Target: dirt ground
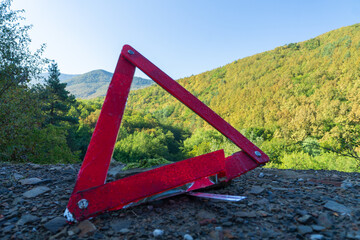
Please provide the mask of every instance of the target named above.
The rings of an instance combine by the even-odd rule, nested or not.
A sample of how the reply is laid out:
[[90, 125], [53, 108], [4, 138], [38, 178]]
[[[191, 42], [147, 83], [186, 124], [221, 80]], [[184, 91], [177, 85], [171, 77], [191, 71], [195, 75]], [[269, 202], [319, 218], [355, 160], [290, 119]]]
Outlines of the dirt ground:
[[[334, 171], [298, 171], [258, 168], [234, 180], [230, 186], [221, 189], [206, 191], [213, 193], [246, 196], [245, 200], [238, 202], [228, 202], [211, 200], [182, 195], [123, 210], [103, 214], [92, 219], [69, 225], [62, 216], [73, 188], [80, 165], [46, 165], [26, 164], [20, 165], [0, 163], [0, 239], [7, 239], [162, 239], [329, 239], [360, 239], [360, 194], [359, 173], [346, 173]], [[120, 166], [113, 166], [114, 170]]]

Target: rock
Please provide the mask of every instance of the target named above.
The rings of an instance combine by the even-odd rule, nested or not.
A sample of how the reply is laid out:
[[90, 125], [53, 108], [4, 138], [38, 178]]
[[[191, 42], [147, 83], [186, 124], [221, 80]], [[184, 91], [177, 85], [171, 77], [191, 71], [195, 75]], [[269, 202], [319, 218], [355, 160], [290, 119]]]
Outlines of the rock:
[[14, 179], [18, 181], [19, 180], [23, 178], [24, 178], [24, 176], [20, 174], [16, 173], [13, 174]]
[[8, 233], [12, 231], [15, 226], [14, 225], [11, 225], [7, 226], [2, 229], [3, 233]]
[[260, 172], [258, 176], [259, 178], [263, 178], [264, 177], [264, 173], [262, 172]]
[[265, 198], [263, 198], [253, 203], [261, 206], [267, 206], [269, 204], [269, 200]]
[[21, 204], [24, 203], [24, 199], [20, 197], [16, 197], [13, 201], [12, 204], [15, 205]]
[[40, 218], [36, 216], [34, 216], [30, 214], [24, 214], [26, 215], [22, 215], [22, 216], [18, 222], [17, 221], [16, 225], [23, 225], [34, 222], [40, 220]]
[[216, 215], [214, 214], [204, 210], [200, 210], [196, 215], [196, 217], [198, 220], [199, 221], [200, 221], [208, 219], [215, 219], [216, 217]]
[[240, 212], [236, 212], [234, 215], [237, 217], [244, 218], [254, 218], [258, 215], [254, 212], [244, 212], [238, 211]]
[[183, 237], [184, 240], [193, 240], [193, 237], [191, 235], [187, 234], [186, 233]]
[[90, 235], [96, 231], [96, 229], [95, 225], [88, 220], [83, 220], [85, 221], [80, 222], [78, 226], [78, 227], [80, 230], [79, 238], [80, 237], [84, 237]]
[[297, 228], [298, 232], [302, 235], [304, 235], [308, 233], [311, 233], [313, 231], [311, 227], [303, 225], [299, 225]]
[[349, 239], [360, 240], [360, 231], [356, 231], [358, 232], [349, 232], [346, 234], [346, 238]]
[[326, 213], [322, 213], [318, 216], [317, 220], [317, 224], [322, 226], [326, 228], [331, 228], [333, 224], [333, 222], [329, 215]]
[[298, 222], [303, 223], [303, 224], [308, 222], [311, 218], [311, 216], [309, 215], [305, 215], [297, 219]]
[[33, 198], [37, 196], [50, 191], [51, 189], [47, 187], [43, 186], [39, 186], [39, 187], [34, 188], [24, 193], [23, 194], [24, 197], [29, 198]]
[[345, 206], [341, 204], [334, 201], [330, 201], [332, 200], [329, 201], [328, 200], [324, 206], [326, 208], [333, 211], [340, 213], [347, 214], [351, 213], [351, 210]]
[[130, 228], [132, 224], [132, 221], [131, 220], [119, 219], [117, 220], [111, 221], [110, 223], [110, 227], [116, 232], [120, 232], [121, 230]]
[[312, 229], [315, 231], [322, 231], [326, 229], [324, 226], [315, 225], [311, 225]]
[[153, 236], [156, 238], [160, 238], [164, 235], [164, 231], [159, 229], [155, 229], [153, 232]]
[[259, 186], [254, 186], [250, 189], [249, 193], [252, 194], [257, 195], [263, 192], [264, 190], [265, 189]]
[[125, 166], [120, 165], [116, 165], [118, 166], [111, 167], [108, 172], [108, 176], [111, 177], [115, 178], [117, 174], [121, 172], [124, 167]]
[[19, 181], [22, 185], [34, 185], [42, 181], [41, 179], [37, 178], [25, 178], [27, 179], [23, 179]]
[[67, 224], [66, 219], [63, 217], [56, 217], [54, 218], [45, 224], [44, 225], [45, 228], [51, 232], [54, 233], [58, 232], [61, 229]]
[[225, 227], [229, 227], [233, 226], [233, 223], [229, 221], [225, 222], [221, 225]]
[[307, 215], [308, 215], [308, 212], [306, 210], [300, 209], [296, 209], [296, 213], [302, 216]]
[[324, 239], [324, 236], [320, 234], [313, 234], [311, 235], [310, 236], [310, 240], [319, 240]]
[[124, 228], [119, 231], [118, 232], [122, 234], [125, 234], [130, 232], [131, 231], [127, 228]]

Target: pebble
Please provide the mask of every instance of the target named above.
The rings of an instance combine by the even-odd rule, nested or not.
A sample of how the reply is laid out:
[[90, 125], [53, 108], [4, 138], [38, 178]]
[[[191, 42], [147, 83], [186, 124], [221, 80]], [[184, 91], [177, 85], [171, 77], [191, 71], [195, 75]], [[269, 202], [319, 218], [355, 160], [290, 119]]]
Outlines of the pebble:
[[85, 221], [80, 222], [78, 226], [77, 226], [80, 230], [79, 238], [80, 237], [84, 237], [90, 235], [97, 230], [96, 229], [96, 228], [94, 224], [88, 220], [83, 220]]
[[39, 220], [40, 218], [36, 216], [34, 216], [30, 214], [24, 214], [26, 215], [22, 215], [22, 216], [19, 221], [18, 221], [16, 225], [25, 225], [25, 224], [34, 222]]
[[125, 234], [131, 231], [127, 228], [124, 228], [120, 230], [119, 233], [124, 234]]
[[45, 228], [51, 232], [54, 233], [58, 232], [61, 229], [67, 224], [66, 219], [63, 217], [55, 217], [45, 224], [44, 225]]
[[249, 193], [252, 194], [257, 195], [261, 193], [265, 190], [263, 187], [258, 186], [254, 186], [250, 189]]
[[19, 180], [23, 178], [24, 178], [24, 176], [20, 174], [16, 173], [13, 174], [14, 179], [18, 181]]
[[23, 192], [23, 196], [27, 198], [33, 198], [45, 193], [51, 191], [51, 189], [45, 186], [38, 186], [40, 187], [36, 187], [30, 190], [25, 192], [24, 194]]
[[320, 234], [313, 234], [311, 235], [310, 236], [310, 240], [320, 240], [324, 239], [324, 236]]
[[191, 235], [187, 234], [185, 234], [183, 238], [185, 240], [193, 240], [193, 237]]
[[315, 225], [311, 225], [311, 226], [314, 231], [319, 231], [317, 232], [322, 231], [326, 229], [324, 226]]
[[33, 185], [37, 184], [42, 181], [41, 179], [37, 178], [25, 178], [27, 179], [23, 179], [19, 181], [22, 185]]
[[313, 231], [311, 227], [303, 225], [301, 225], [297, 226], [297, 228], [298, 232], [302, 235], [304, 235], [308, 233], [311, 233]]
[[351, 213], [351, 210], [342, 204], [338, 203], [339, 202], [332, 201], [330, 200], [329, 202], [328, 200], [324, 206], [326, 208], [333, 211], [340, 213], [347, 214]]
[[298, 222], [303, 223], [307, 223], [311, 218], [311, 216], [309, 215], [305, 215], [297, 219]]
[[317, 220], [317, 224], [326, 228], [331, 228], [333, 224], [333, 222], [329, 215], [330, 214], [325, 213], [321, 213], [318, 217]]
[[164, 231], [160, 229], [155, 229], [153, 232], [153, 236], [156, 238], [160, 238], [164, 235]]

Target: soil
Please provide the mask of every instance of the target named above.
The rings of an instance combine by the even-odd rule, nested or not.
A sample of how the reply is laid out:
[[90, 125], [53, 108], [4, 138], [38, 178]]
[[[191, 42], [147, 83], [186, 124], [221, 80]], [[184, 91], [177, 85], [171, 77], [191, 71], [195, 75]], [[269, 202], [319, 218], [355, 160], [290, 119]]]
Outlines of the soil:
[[[230, 186], [215, 190], [209, 190], [206, 192], [248, 197], [240, 202], [227, 202], [182, 195], [122, 210], [102, 214], [92, 219], [69, 225], [62, 216], [73, 188], [80, 164], [58, 165], [15, 164], [0, 163], [0, 239], [172, 239], [340, 239], [360, 239], [360, 194], [359, 173], [348, 173], [333, 171], [316, 171], [312, 170], [300, 171], [258, 168], [233, 180]], [[114, 165], [112, 173], [108, 180], [116, 179], [116, 169], [120, 169], [120, 165]]]

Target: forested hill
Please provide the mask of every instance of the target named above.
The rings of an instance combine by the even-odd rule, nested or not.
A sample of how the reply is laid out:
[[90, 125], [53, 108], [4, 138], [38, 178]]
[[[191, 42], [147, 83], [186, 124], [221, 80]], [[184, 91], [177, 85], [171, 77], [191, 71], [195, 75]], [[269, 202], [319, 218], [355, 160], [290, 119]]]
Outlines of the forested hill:
[[[76, 98], [89, 99], [98, 97], [105, 96], [110, 82], [113, 74], [104, 70], [95, 70], [86, 73], [62, 80], [62, 82], [67, 83], [67, 90], [74, 94]], [[138, 77], [134, 77], [131, 89], [134, 90], [142, 88], [149, 86], [154, 82], [150, 80]]]
[[[238, 129], [257, 127], [264, 128], [270, 131], [274, 137], [298, 142], [303, 141], [310, 136], [320, 140], [325, 138], [338, 130], [338, 125], [352, 120], [359, 121], [360, 115], [360, 23], [350, 26], [341, 28], [300, 43], [293, 43], [242, 59], [204, 73], [179, 80], [178, 82]], [[131, 93], [127, 106], [134, 109], [144, 109], [157, 115], [172, 119], [177, 122], [194, 129], [201, 126], [208, 126], [202, 120], [157, 85]]]

